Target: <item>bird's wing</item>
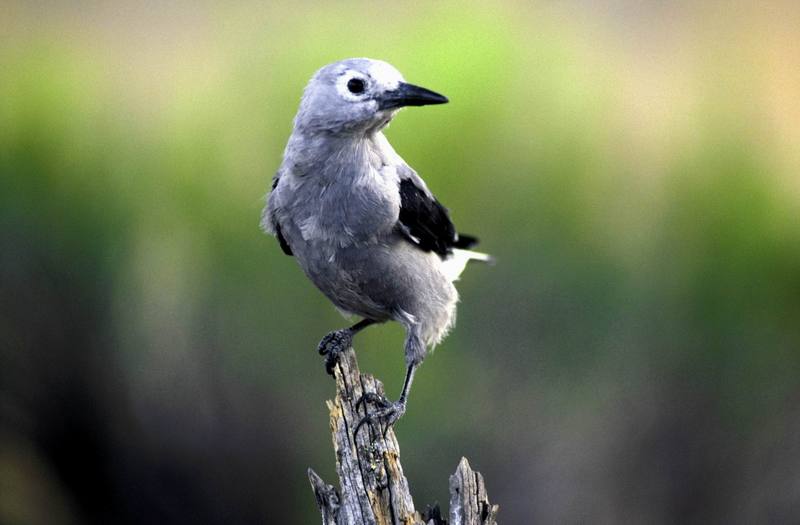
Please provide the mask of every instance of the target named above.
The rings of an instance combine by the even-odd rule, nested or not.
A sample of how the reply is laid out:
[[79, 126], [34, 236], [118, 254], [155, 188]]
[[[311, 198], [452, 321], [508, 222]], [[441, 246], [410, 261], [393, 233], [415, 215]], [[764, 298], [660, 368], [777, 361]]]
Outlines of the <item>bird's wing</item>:
[[262, 215], [261, 227], [268, 233], [272, 233], [276, 236], [282, 250], [287, 255], [292, 256], [293, 253], [288, 243], [282, 233], [281, 228], [273, 211], [273, 205], [272, 200], [279, 182], [281, 172], [280, 170], [274, 175], [271, 187], [271, 192], [267, 200], [267, 204]]
[[466, 249], [476, 244], [478, 240], [471, 236], [458, 234], [446, 208], [434, 197], [420, 177], [412, 170], [408, 169], [400, 172], [399, 190], [401, 201], [398, 224], [398, 229], [406, 239], [425, 251], [432, 251], [444, 258], [451, 254], [454, 248]]
[[284, 237], [281, 232], [280, 225], [276, 223], [275, 228], [276, 236], [279, 242], [281, 248], [284, 253], [289, 256], [293, 256], [293, 253], [289, 245]]

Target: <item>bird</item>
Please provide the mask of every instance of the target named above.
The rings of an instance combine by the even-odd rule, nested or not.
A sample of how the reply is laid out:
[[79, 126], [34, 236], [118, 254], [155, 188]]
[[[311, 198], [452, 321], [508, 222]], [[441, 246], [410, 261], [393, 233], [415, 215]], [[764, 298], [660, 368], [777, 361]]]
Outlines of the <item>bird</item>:
[[405, 413], [414, 374], [426, 355], [446, 336], [455, 323], [458, 294], [454, 284], [469, 261], [493, 262], [491, 255], [471, 250], [478, 238], [457, 232], [447, 209], [437, 200], [421, 177], [395, 151], [382, 132], [403, 107], [445, 104], [448, 98], [434, 91], [406, 82], [401, 72], [385, 61], [363, 58], [351, 58], [328, 64], [317, 71], [305, 87], [280, 167], [274, 176], [261, 219], [261, 229], [275, 236], [284, 254], [294, 257], [308, 278], [345, 316], [357, 316], [363, 319], [350, 327], [329, 332], [319, 343], [318, 350], [325, 358], [326, 371], [332, 375], [340, 353], [351, 347], [353, 336], [368, 326], [389, 321], [399, 322], [405, 329], [404, 347], [406, 370], [401, 393], [397, 402], [375, 393], [365, 394], [357, 403], [374, 403], [375, 409], [360, 420], [354, 432], [369, 421], [383, 421], [387, 430]]

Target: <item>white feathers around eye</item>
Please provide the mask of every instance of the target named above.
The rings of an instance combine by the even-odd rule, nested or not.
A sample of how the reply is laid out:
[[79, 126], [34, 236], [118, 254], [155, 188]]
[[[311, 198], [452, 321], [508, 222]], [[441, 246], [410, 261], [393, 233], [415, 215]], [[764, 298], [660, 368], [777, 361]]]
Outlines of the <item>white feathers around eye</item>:
[[[358, 71], [352, 69], [348, 69], [337, 78], [336, 85], [337, 91], [342, 98], [355, 102], [360, 101], [365, 99], [370, 89], [370, 78]], [[356, 94], [351, 92], [350, 91], [347, 86], [348, 82], [353, 78], [363, 80], [365, 87], [364, 92]]]
[[[366, 59], [359, 59], [368, 62], [355, 68], [349, 68], [339, 75], [335, 84], [338, 94], [344, 99], [353, 102], [363, 101], [376, 93], [391, 91], [397, 89], [404, 79], [401, 73], [391, 65], [383, 61]], [[359, 79], [364, 82], [365, 88], [362, 93], [352, 93], [348, 88], [348, 82], [353, 79]]]

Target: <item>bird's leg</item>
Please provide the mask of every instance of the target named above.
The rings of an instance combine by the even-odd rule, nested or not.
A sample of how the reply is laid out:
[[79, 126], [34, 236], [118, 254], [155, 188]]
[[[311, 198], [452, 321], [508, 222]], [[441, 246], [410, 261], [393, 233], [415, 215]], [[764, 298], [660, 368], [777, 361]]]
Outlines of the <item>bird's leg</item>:
[[333, 371], [339, 357], [340, 353], [348, 349], [352, 344], [352, 340], [353, 336], [365, 328], [378, 322], [374, 320], [365, 318], [352, 326], [348, 328], [337, 330], [329, 333], [322, 339], [318, 346], [318, 352], [325, 357], [325, 368], [328, 374], [333, 375]]
[[355, 428], [354, 435], [357, 435], [358, 431], [363, 424], [376, 420], [381, 420], [385, 421], [386, 425], [383, 432], [384, 436], [388, 430], [405, 412], [408, 395], [418, 363], [413, 363], [408, 366], [401, 394], [399, 400], [395, 402], [389, 401], [385, 396], [372, 392], [366, 393], [356, 402], [356, 410], [361, 403], [373, 403], [379, 408], [376, 411], [368, 414], [361, 419]]

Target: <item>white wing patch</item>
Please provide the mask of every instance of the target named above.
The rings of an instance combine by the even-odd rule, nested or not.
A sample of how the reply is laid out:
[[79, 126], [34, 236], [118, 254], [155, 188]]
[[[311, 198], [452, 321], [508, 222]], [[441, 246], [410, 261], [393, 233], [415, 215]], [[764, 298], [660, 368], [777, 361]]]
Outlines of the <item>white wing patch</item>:
[[488, 263], [492, 263], [494, 260], [490, 255], [483, 253], [470, 250], [460, 249], [453, 249], [453, 253], [442, 261], [442, 271], [446, 278], [452, 282], [457, 281], [464, 270], [468, 262], [472, 260]]

